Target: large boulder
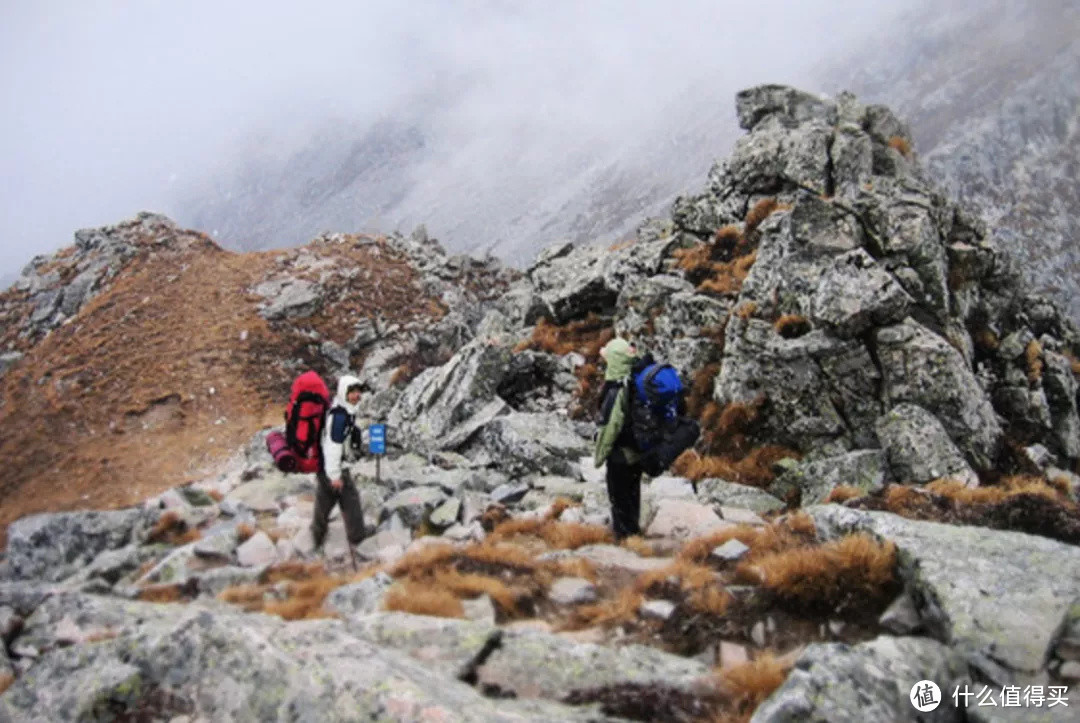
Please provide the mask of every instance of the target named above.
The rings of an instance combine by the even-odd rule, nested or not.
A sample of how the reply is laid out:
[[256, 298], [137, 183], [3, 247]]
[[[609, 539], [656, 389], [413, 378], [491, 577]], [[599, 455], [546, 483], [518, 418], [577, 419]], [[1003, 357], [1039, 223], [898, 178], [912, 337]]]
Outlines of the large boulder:
[[825, 500], [834, 488], [843, 485], [869, 492], [882, 488], [889, 477], [885, 455], [879, 450], [860, 450], [825, 458], [806, 460], [785, 470], [768, 489], [775, 495], [786, 498], [790, 491], [800, 490], [802, 505], [816, 504]]
[[7, 563], [13, 579], [58, 581], [73, 574], [92, 561], [101, 552], [122, 547], [132, 540], [134, 534], [145, 526], [149, 514], [139, 509], [114, 511], [73, 512], [31, 515], [16, 521], [7, 530]]
[[751, 132], [762, 120], [771, 116], [777, 117], [787, 125], [796, 125], [817, 119], [829, 125], [835, 124], [837, 120], [837, 108], [834, 101], [787, 86], [775, 84], [765, 84], [742, 90], [736, 94], [736, 111], [740, 128]]
[[603, 720], [592, 708], [576, 708], [545, 700], [494, 700], [453, 676], [441, 673], [403, 653], [373, 644], [351, 632], [347, 624], [333, 619], [290, 623], [273, 616], [212, 611], [198, 605], [182, 607], [106, 602], [99, 614], [100, 619], [123, 620], [123, 626], [99, 633], [95, 638], [49, 650], [0, 698], [0, 718], [15, 720], [92, 720], [125, 716], [168, 721], [177, 716], [227, 721], [295, 719], [298, 715], [313, 720], [338, 721], [373, 719], [468, 721], [547, 720]]
[[797, 338], [786, 338], [777, 333], [773, 325], [753, 318], [745, 322], [735, 317], [727, 326], [724, 360], [715, 381], [714, 397], [722, 406], [733, 402], [750, 403], [763, 394], [768, 402], [762, 413], [762, 432], [772, 441], [804, 451], [827, 448], [842, 452], [855, 446], [876, 447], [872, 424], [882, 411], [875, 395], [880, 376], [870, 355], [860, 341], [838, 339], [821, 331], [813, 331]]
[[903, 575], [925, 625], [932, 634], [974, 660], [986, 657], [1016, 674], [1033, 674], [1045, 668], [1066, 616], [1080, 586], [1080, 548], [1044, 538], [1016, 532], [907, 520], [891, 513], [858, 511], [835, 505], [808, 508], [820, 534], [828, 538], [864, 530], [896, 544]]
[[[937, 641], [921, 638], [882, 636], [874, 640], [854, 645], [839, 643], [811, 644], [799, 657], [784, 683], [754, 713], [750, 723], [832, 723], [836, 721], [923, 721], [957, 722], [966, 720], [949, 698], [955, 683], [968, 673], [963, 657]], [[910, 697], [911, 690], [918, 682], [931, 680], [939, 686], [939, 707], [931, 713], [921, 714], [913, 707]]]
[[458, 428], [468, 428], [470, 433], [508, 409], [497, 396], [497, 391], [506, 373], [510, 358], [510, 350], [502, 346], [490, 344], [485, 340], [475, 340], [464, 347], [449, 361], [440, 367], [425, 370], [408, 385], [390, 412], [388, 423], [403, 444], [419, 449], [447, 449], [464, 443]]
[[957, 479], [972, 487], [979, 483], [978, 477], [949, 437], [942, 423], [933, 415], [918, 405], [905, 403], [896, 406], [878, 420], [875, 428], [883, 450], [887, 454], [892, 477], [901, 483], [923, 483], [942, 478]]
[[539, 414], [513, 413], [496, 418], [485, 426], [479, 436], [478, 443], [489, 453], [494, 464], [511, 475], [533, 473], [576, 476], [576, 460], [589, 453], [591, 447], [588, 441], [579, 436], [572, 422], [563, 415], [555, 413]]
[[810, 304], [812, 320], [831, 329], [835, 334], [843, 338], [856, 337], [872, 327], [898, 323], [907, 315], [912, 299], [896, 280], [863, 249], [857, 249], [835, 258], [821, 277]]
[[876, 334], [876, 349], [883, 373], [883, 395], [890, 407], [905, 402], [918, 405], [931, 412], [942, 424], [953, 441], [977, 470], [989, 468], [996, 457], [1002, 437], [1002, 429], [989, 399], [960, 352], [942, 338], [911, 318], [900, 324], [878, 330]]

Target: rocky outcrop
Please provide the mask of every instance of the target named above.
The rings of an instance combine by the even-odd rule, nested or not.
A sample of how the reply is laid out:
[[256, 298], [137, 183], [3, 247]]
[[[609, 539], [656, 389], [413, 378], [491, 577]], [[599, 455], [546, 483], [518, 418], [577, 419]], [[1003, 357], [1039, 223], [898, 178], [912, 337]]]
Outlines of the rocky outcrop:
[[986, 660], [991, 674], [1004, 669], [1009, 676], [1032, 674], [1044, 670], [1051, 660], [1063, 624], [1080, 586], [1080, 548], [1021, 533], [907, 520], [889, 513], [862, 512], [835, 506], [809, 508], [820, 533], [830, 537], [863, 530], [896, 543], [902, 572], [926, 628], [937, 638], [964, 654], [977, 665]]
[[799, 720], [820, 723], [851, 720], [928, 721], [963, 721], [963, 712], [955, 708], [946, 693], [941, 693], [939, 709], [917, 718], [910, 697], [912, 687], [919, 681], [932, 680], [944, 691], [950, 691], [968, 674], [962, 656], [936, 641], [923, 638], [882, 636], [872, 641], [855, 645], [837, 644], [813, 644], [799, 657], [784, 684], [757, 709], [751, 719], [752, 723], [794, 723]]

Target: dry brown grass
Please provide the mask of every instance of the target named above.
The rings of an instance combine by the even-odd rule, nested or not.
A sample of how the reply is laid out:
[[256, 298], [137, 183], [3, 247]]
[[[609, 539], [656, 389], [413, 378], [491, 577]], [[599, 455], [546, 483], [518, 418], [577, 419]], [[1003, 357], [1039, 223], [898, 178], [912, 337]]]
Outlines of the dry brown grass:
[[1061, 352], [1069, 361], [1072, 372], [1075, 376], [1080, 377], [1080, 359], [1072, 352], [1068, 350], [1065, 350]]
[[433, 579], [435, 588], [446, 590], [459, 598], [473, 598], [483, 595], [488, 595], [498, 607], [509, 614], [516, 611], [520, 600], [529, 597], [530, 590], [514, 589], [501, 580], [489, 576], [472, 573], [461, 573], [453, 569], [441, 569], [436, 572]]
[[636, 244], [636, 239], [629, 239], [622, 242], [618, 242], [611, 245], [606, 249], [610, 252], [614, 252], [626, 249], [631, 247]]
[[180, 514], [174, 510], [167, 510], [160, 515], [148, 534], [147, 540], [152, 543], [163, 542], [172, 535], [182, 532], [186, 529], [186, 524]]
[[771, 524], [763, 526], [739, 525], [721, 530], [686, 542], [677, 554], [677, 559], [699, 564], [704, 563], [715, 548], [733, 539], [738, 540], [750, 548], [744, 560], [751, 561], [767, 555], [815, 543], [816, 535], [812, 520], [802, 512], [786, 516]]
[[288, 583], [286, 599], [268, 601], [263, 607], [263, 612], [279, 616], [286, 620], [317, 619], [331, 617], [331, 614], [323, 609], [323, 601], [335, 589], [356, 580], [357, 576], [344, 577], [336, 576], [324, 576], [319, 578]]
[[693, 450], [689, 450], [681, 455], [672, 466], [673, 473], [694, 481], [717, 477], [741, 484], [759, 487], [766, 487], [775, 479], [774, 464], [782, 459], [800, 459], [801, 455], [797, 451], [777, 445], [765, 445], [751, 449], [746, 455], [740, 457], [733, 455], [701, 455]]
[[735, 720], [748, 720], [757, 707], [783, 684], [787, 677], [790, 668], [789, 664], [778, 659], [771, 652], [765, 652], [754, 660], [717, 671], [719, 687], [727, 698], [734, 714], [740, 716]]
[[506, 521], [495, 528], [489, 536], [487, 541], [494, 543], [525, 535], [530, 535], [543, 540], [551, 547], [557, 549], [575, 549], [588, 545], [614, 542], [611, 531], [605, 527], [576, 523], [561, 522], [551, 517], [540, 519], [531, 519], [519, 518]]
[[1033, 339], [1028, 344], [1025, 350], [1025, 356], [1027, 371], [1027, 375], [1030, 383], [1037, 384], [1041, 379], [1043, 370], [1042, 347], [1038, 341]]
[[236, 538], [238, 543], [242, 544], [251, 538], [257, 531], [253, 525], [249, 523], [244, 522], [238, 524], [235, 529]]
[[9, 673], [0, 674], [0, 695], [7, 691], [10, 686], [14, 683], [15, 679], [13, 675]]
[[214, 502], [219, 503], [223, 500], [225, 496], [220, 490], [214, 489], [210, 489], [206, 491], [207, 496], [211, 498]]
[[150, 585], [140, 588], [138, 595], [140, 601], [160, 603], [169, 603], [183, 601], [189, 591], [185, 584], [175, 583], [168, 584]]
[[901, 136], [895, 135], [889, 138], [888, 145], [889, 147], [899, 152], [903, 156], [909, 160], [911, 157], [911, 147], [909, 141]]
[[203, 537], [201, 531], [195, 528], [191, 528], [182, 533], [174, 538], [177, 545], [185, 545], [197, 541]]
[[811, 330], [811, 326], [809, 321], [806, 317], [795, 314], [786, 314], [777, 319], [774, 323], [774, 328], [779, 335], [785, 338], [796, 338], [805, 334]]
[[686, 278], [697, 286], [697, 290], [727, 296], [736, 296], [756, 259], [756, 251], [739, 228], [732, 225], [719, 229], [711, 243], [703, 243], [690, 248], [678, 249], [673, 252], [677, 267], [685, 272]]
[[848, 500], [858, 498], [864, 496], [865, 492], [861, 489], [853, 486], [845, 485], [840, 485], [834, 487], [825, 500], [826, 503], [842, 503]]
[[707, 404], [711, 402], [715, 378], [720, 368], [720, 363], [711, 363], [700, 368], [694, 374], [687, 398], [687, 413], [691, 416], [699, 419]]
[[973, 342], [978, 349], [986, 353], [994, 352], [1000, 347], [1000, 339], [994, 331], [988, 328], [982, 328], [975, 332], [973, 336]]
[[635, 582], [634, 588], [643, 595], [664, 595], [674, 592], [673, 587], [682, 596], [687, 607], [694, 611], [719, 616], [726, 613], [733, 598], [723, 587], [715, 571], [711, 568], [684, 558], [677, 558], [674, 562], [660, 569], [642, 573]]
[[736, 316], [742, 320], [747, 320], [756, 312], [757, 308], [756, 302], [749, 301], [741, 304], [735, 309], [734, 314]]
[[384, 609], [388, 611], [400, 611], [414, 614], [453, 618], [460, 618], [464, 616], [464, 609], [461, 601], [450, 591], [406, 580], [398, 582], [388, 590], [384, 599]]
[[998, 504], [1011, 497], [1022, 494], [1031, 494], [1057, 501], [1067, 498], [1068, 489], [1062, 490], [1059, 484], [1052, 484], [1045, 478], [1023, 475], [1017, 475], [1004, 478], [996, 485], [969, 488], [957, 480], [945, 479], [935, 480], [924, 486], [927, 491], [947, 497], [957, 503], [966, 505], [979, 504]]
[[[322, 607], [326, 597], [336, 588], [368, 578], [383, 568], [374, 566], [346, 575], [329, 575], [320, 563], [306, 563], [295, 561], [288, 561], [273, 566], [263, 573], [258, 584], [247, 584], [230, 587], [221, 592], [217, 598], [228, 603], [238, 605], [251, 612], [261, 612], [279, 616], [286, 620], [319, 619], [333, 616]], [[283, 582], [285, 597], [279, 599]]]
[[572, 618], [566, 626], [571, 629], [598, 626], [608, 627], [633, 621], [638, 617], [639, 608], [644, 600], [643, 596], [632, 587], [627, 587], [621, 589], [615, 597], [592, 604], [579, 606], [574, 609]]
[[576, 351], [584, 356], [586, 360], [595, 363], [599, 358], [599, 350], [615, 336], [610, 326], [610, 320], [590, 312], [585, 319], [574, 321], [562, 326], [554, 324], [545, 318], [541, 318], [535, 326], [531, 337], [517, 346], [513, 351], [518, 352], [529, 349], [541, 351], [560, 356]]
[[774, 198], [766, 198], [758, 201], [748, 212], [745, 218], [745, 232], [748, 235], [755, 231], [766, 218], [776, 212], [790, 209], [790, 205], [780, 203]]
[[631, 551], [641, 557], [651, 557], [655, 555], [653, 547], [643, 538], [637, 535], [635, 535], [623, 539], [621, 546], [626, 549]]
[[890, 542], [882, 543], [867, 535], [859, 533], [815, 547], [800, 547], [769, 554], [757, 559], [742, 561], [736, 569], [741, 578], [753, 581], [776, 595], [779, 600], [802, 609], [815, 610], [828, 614], [840, 609], [858, 609], [870, 603], [876, 604], [895, 592], [897, 586], [895, 545]]

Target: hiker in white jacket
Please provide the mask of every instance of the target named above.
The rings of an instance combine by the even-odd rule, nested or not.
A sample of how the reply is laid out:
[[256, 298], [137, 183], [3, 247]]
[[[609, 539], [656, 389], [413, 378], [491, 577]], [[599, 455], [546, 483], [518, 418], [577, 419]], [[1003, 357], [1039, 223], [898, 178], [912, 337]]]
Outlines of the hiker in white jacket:
[[360, 453], [359, 431], [355, 426], [355, 419], [364, 386], [356, 376], [344, 375], [339, 379], [336, 394], [323, 426], [321, 442], [320, 468], [317, 474], [317, 491], [311, 530], [316, 549], [320, 549], [324, 543], [330, 515], [335, 504], [340, 504], [349, 544], [356, 545], [364, 539], [365, 529], [359, 493], [348, 470], [342, 466], [347, 444], [352, 446], [355, 453]]

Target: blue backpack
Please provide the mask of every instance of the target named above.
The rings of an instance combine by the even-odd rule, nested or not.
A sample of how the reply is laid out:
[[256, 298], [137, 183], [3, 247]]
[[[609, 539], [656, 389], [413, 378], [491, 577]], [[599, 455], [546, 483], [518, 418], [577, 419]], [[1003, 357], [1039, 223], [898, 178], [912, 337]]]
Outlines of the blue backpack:
[[630, 418], [632, 435], [636, 449], [641, 452], [647, 452], [653, 448], [662, 440], [665, 429], [671, 426], [678, 417], [678, 402], [683, 390], [683, 386], [678, 373], [674, 368], [667, 364], [654, 363], [644, 368], [633, 378], [632, 399]]
[[628, 390], [631, 396], [630, 413], [630, 428], [635, 449], [642, 453], [640, 464], [645, 473], [654, 477], [661, 474], [686, 450], [695, 444], [700, 434], [700, 427], [695, 420], [679, 414], [679, 403], [684, 388], [676, 370], [671, 365], [654, 363], [644, 368], [633, 378]]

